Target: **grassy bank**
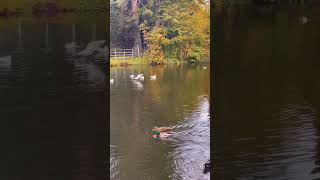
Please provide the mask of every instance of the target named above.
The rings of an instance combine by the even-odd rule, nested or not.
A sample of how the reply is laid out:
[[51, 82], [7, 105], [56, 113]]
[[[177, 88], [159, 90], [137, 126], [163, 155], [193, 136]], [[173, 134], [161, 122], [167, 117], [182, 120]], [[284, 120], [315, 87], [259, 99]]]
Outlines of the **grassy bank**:
[[118, 58], [119, 59], [111, 58], [110, 61], [110, 67], [123, 66], [137, 65], [142, 64], [147, 64], [146, 60], [143, 58], [136, 58], [123, 60]]
[[[124, 60], [117, 58], [118, 59], [112, 58], [110, 60], [110, 67], [127, 66], [138, 65], [147, 64], [151, 64], [144, 58], [136, 58]], [[176, 59], [172, 58], [174, 59], [168, 59], [166, 60], [166, 64], [176, 64], [189, 63], [191, 62], [185, 61], [180, 61]], [[206, 61], [200, 61], [197, 63], [206, 63], [211, 62], [208, 60], [204, 60]]]

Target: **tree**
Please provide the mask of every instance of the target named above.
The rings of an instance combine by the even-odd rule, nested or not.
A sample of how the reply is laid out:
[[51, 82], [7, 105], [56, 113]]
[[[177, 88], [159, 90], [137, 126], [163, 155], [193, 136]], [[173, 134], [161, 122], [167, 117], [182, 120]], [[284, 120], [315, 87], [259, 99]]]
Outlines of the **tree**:
[[[117, 31], [117, 36], [121, 36], [124, 37], [123, 42], [130, 48], [138, 46], [140, 49], [145, 48], [145, 56], [149, 61], [151, 63], [165, 63], [167, 60], [172, 58], [182, 60], [196, 61], [209, 58], [210, 32], [210, 2], [207, 0], [118, 0], [112, 2], [118, 7], [111, 10], [119, 10], [119, 12], [111, 12], [112, 26], [114, 25], [114, 30]], [[112, 16], [116, 16], [119, 20], [115, 23], [116, 19]]]
[[[209, 59], [210, 39], [210, 17], [209, 2], [200, 0], [196, 1], [188, 0], [182, 0], [178, 2], [168, 0], [164, 0], [161, 6], [161, 11], [157, 10], [159, 12], [155, 25], [146, 20], [141, 25], [145, 37], [161, 37], [163, 36], [168, 40], [163, 43], [155, 46], [153, 41], [148, 40], [147, 43], [149, 43], [147, 57], [150, 60], [149, 53], [153, 51], [149, 48], [157, 48], [153, 52], [157, 52], [161, 49], [167, 57], [173, 57], [181, 60], [198, 61], [205, 58]], [[154, 31], [154, 29], [162, 29], [162, 31]], [[154, 34], [158, 32], [158, 36]], [[157, 47], [161, 45], [161, 48]]]

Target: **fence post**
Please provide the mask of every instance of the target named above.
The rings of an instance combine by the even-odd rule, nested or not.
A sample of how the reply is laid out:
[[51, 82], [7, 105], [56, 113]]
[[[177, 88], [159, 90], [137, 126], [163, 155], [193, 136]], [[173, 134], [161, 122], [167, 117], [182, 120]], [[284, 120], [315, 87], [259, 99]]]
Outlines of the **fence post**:
[[110, 58], [112, 58], [112, 57], [116, 60], [126, 60], [132, 58], [133, 60], [134, 56], [134, 49], [120, 49], [118, 50], [110, 50]]

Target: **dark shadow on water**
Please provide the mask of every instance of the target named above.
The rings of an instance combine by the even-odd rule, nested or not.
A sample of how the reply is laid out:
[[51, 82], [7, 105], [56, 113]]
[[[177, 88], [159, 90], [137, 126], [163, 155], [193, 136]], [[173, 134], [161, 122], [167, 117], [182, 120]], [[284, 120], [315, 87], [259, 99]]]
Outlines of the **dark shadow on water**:
[[[73, 40], [79, 43], [87, 44], [92, 41], [105, 39], [104, 15], [91, 16], [91, 22], [78, 20], [82, 17], [63, 17], [47, 19], [27, 18], [21, 17], [4, 20], [0, 18], [0, 34], [5, 35], [0, 37], [0, 57], [11, 56], [11, 60], [0, 58], [0, 100], [1, 137], [2, 147], [0, 151], [0, 179], [86, 179], [103, 179], [105, 175], [105, 168], [103, 164], [105, 160], [105, 154], [107, 114], [107, 105], [105, 71], [101, 65], [92, 60], [68, 59], [65, 44]], [[91, 27], [97, 25], [96, 32], [93, 32]], [[76, 29], [73, 35], [73, 24], [76, 24]]]
[[[213, 153], [213, 178], [218, 179], [312, 179], [319, 178], [319, 123], [320, 101], [319, 91], [320, 85], [318, 81], [319, 73], [319, 61], [318, 40], [320, 36], [318, 22], [320, 18], [319, 7], [300, 6], [292, 7], [281, 6], [275, 9], [261, 12], [258, 8], [234, 8], [217, 15], [217, 40], [216, 80], [214, 87], [216, 101], [213, 103], [215, 116], [214, 120]], [[304, 16], [311, 20], [302, 24], [300, 20]]]

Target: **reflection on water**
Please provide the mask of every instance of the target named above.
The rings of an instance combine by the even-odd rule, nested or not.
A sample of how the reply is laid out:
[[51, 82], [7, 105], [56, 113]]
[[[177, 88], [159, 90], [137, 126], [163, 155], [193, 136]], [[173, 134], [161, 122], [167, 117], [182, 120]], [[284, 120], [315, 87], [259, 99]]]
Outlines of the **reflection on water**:
[[[205, 70], [200, 66], [176, 66], [171, 66], [156, 67], [144, 66], [137, 66], [125, 68], [112, 68], [110, 71], [111, 76], [114, 80], [114, 84], [110, 84], [111, 132], [111, 179], [125, 179], [129, 177], [133, 180], [148, 179], [210, 179], [210, 173], [203, 174], [204, 164], [210, 157], [209, 103], [210, 75], [210, 69]], [[167, 126], [176, 127], [173, 135], [165, 139], [158, 140], [152, 138], [151, 129], [155, 126]], [[136, 74], [143, 73], [145, 77], [145, 81], [134, 81], [129, 78], [131, 74], [138, 75]], [[157, 75], [156, 80], [150, 80], [150, 75]]]
[[[216, 75], [214, 111], [215, 111], [213, 144], [214, 178], [219, 179], [315, 179], [320, 177], [319, 155], [320, 151], [319, 138], [320, 128], [319, 124], [320, 100], [319, 91], [320, 85], [318, 79], [319, 75], [319, 60], [318, 41], [320, 34], [318, 21], [320, 18], [319, 7], [287, 7], [281, 6], [273, 9], [263, 8], [238, 8], [230, 9], [224, 14], [217, 15], [217, 54]], [[303, 24], [300, 19], [305, 16], [311, 19]]]
[[[72, 40], [83, 46], [75, 50], [77, 52], [90, 42], [105, 39], [104, 14], [91, 16], [81, 15], [60, 16], [53, 18], [33, 18], [29, 17], [9, 18], [0, 18], [0, 102], [1, 136], [2, 147], [0, 151], [0, 179], [102, 179], [105, 175], [103, 163], [105, 157], [103, 152], [106, 140], [105, 133], [107, 116], [106, 111], [106, 88], [105, 71], [101, 64], [101, 60], [94, 53], [89, 57], [70, 57], [65, 48], [66, 44]], [[90, 26], [98, 26], [93, 32]]]
[[208, 175], [203, 174], [204, 166], [205, 162], [210, 159], [210, 142], [209, 105], [209, 101], [208, 97], [199, 97], [198, 107], [192, 111], [190, 115], [187, 115], [186, 119], [184, 123], [191, 125], [177, 131], [180, 133], [173, 137], [176, 141], [172, 142], [170, 146], [174, 147], [174, 151], [170, 155], [174, 162], [172, 179], [209, 179]]

